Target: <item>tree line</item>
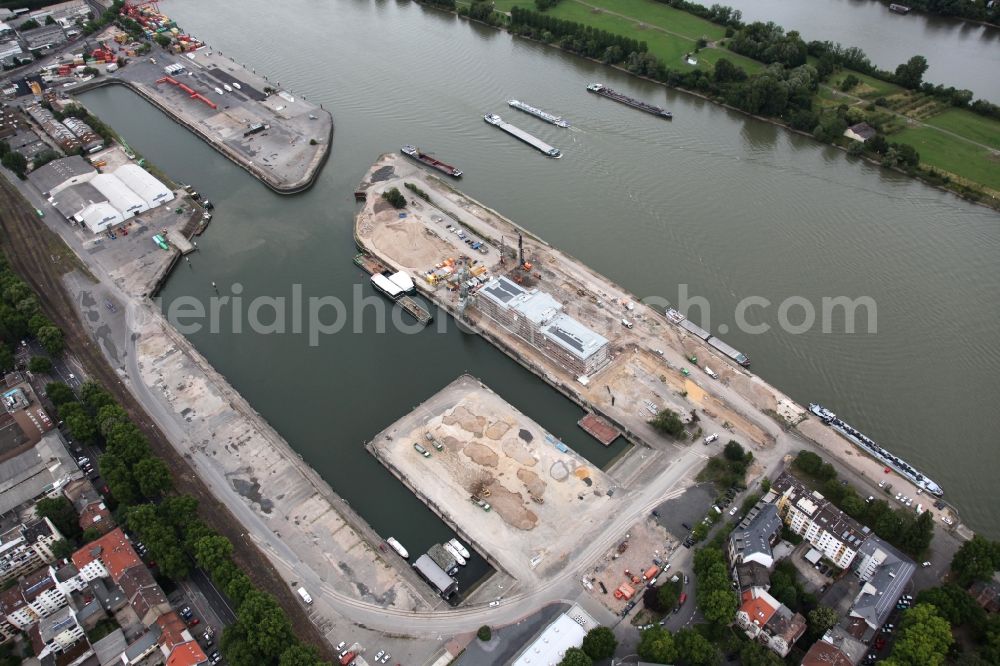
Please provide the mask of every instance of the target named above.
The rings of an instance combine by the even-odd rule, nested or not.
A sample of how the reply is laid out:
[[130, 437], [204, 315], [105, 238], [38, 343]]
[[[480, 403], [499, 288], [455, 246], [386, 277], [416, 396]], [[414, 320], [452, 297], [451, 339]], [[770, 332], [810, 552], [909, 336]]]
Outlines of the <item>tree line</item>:
[[925, 554], [933, 537], [933, 514], [928, 510], [915, 517], [913, 511], [902, 508], [893, 510], [885, 500], [876, 498], [870, 502], [863, 500], [852, 487], [843, 485], [839, 480], [833, 466], [814, 453], [801, 450], [793, 462], [793, 467], [819, 482], [818, 490], [829, 500], [848, 515], [869, 527], [880, 537], [914, 558], [920, 558]]
[[518, 7], [512, 7], [510, 15], [511, 31], [517, 34], [549, 43], [557, 43], [561, 48], [584, 56], [618, 64], [632, 54], [644, 54], [648, 49], [647, 43], [589, 26]]
[[255, 588], [249, 577], [234, 561], [232, 543], [207, 525], [198, 515], [198, 502], [193, 496], [177, 493], [171, 473], [164, 461], [153, 454], [148, 440], [110, 393], [97, 383], [89, 382], [80, 387], [79, 398], [64, 384], [49, 384], [47, 393], [73, 437], [82, 443], [95, 444], [103, 449], [98, 462], [100, 472], [108, 487], [116, 515], [147, 547], [161, 574], [173, 580], [186, 579], [195, 566], [203, 568], [236, 609], [237, 621], [225, 629], [221, 643], [222, 650], [229, 662], [238, 666], [257, 666], [262, 663], [283, 666], [317, 666], [324, 664], [315, 648], [299, 641], [295, 636], [290, 621], [274, 597]]
[[0, 370], [10, 370], [14, 368], [14, 347], [21, 339], [36, 338], [50, 356], [60, 356], [64, 348], [63, 333], [42, 311], [37, 297], [32, 290], [12, 269], [5, 259], [0, 258]]

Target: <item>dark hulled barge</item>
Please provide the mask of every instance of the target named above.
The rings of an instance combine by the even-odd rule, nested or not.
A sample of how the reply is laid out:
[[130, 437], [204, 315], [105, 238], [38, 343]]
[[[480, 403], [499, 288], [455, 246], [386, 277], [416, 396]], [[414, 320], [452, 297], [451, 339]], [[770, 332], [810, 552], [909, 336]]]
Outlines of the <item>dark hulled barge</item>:
[[401, 152], [413, 159], [453, 177], [458, 178], [462, 176], [462, 171], [453, 166], [436, 159], [429, 154], [424, 152], [412, 145], [407, 144], [401, 148]]
[[605, 86], [599, 83], [593, 83], [587, 86], [588, 91], [613, 100], [626, 105], [665, 119], [672, 119], [672, 113], [660, 107], [627, 96]]

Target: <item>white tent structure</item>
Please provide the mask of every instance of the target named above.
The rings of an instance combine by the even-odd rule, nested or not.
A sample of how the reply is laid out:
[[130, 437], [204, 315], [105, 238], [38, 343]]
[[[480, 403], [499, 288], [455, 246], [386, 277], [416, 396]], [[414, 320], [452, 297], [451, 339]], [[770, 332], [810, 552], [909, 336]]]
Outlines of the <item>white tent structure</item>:
[[170, 201], [174, 198], [173, 192], [161, 182], [140, 166], [129, 162], [117, 168], [114, 172], [115, 176], [142, 199], [150, 209]]
[[97, 175], [89, 183], [105, 196], [111, 205], [119, 211], [125, 220], [129, 219], [135, 215], [149, 209], [149, 205], [137, 194], [133, 191], [115, 175], [103, 173]]
[[110, 227], [118, 224], [124, 221], [122, 214], [115, 208], [106, 202], [98, 202], [89, 206], [75, 216], [76, 220], [84, 224], [92, 233], [97, 234], [104, 232]]

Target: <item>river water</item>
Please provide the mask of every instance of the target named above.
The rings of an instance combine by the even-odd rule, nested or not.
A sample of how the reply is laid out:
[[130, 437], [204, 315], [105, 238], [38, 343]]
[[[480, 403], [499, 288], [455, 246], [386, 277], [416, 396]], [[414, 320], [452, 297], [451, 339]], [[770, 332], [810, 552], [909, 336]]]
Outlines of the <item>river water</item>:
[[[245, 297], [289, 294], [292, 284], [301, 284], [305, 295], [333, 295], [349, 300], [355, 286], [370, 294], [365, 277], [352, 263], [353, 189], [377, 155], [411, 141], [465, 170], [461, 188], [642, 296], [663, 296], [676, 303], [680, 284], [711, 303], [711, 327], [733, 326], [736, 302], [751, 294], [772, 300], [773, 307], [756, 311], [774, 326], [778, 303], [789, 297], [869, 296], [877, 302], [877, 333], [844, 335], [842, 321], [829, 333], [728, 333], [724, 338], [753, 358], [753, 370], [803, 403], [819, 400], [932, 476], [975, 528], [1000, 537], [1000, 526], [989, 505], [1000, 454], [997, 449], [1000, 352], [995, 343], [1000, 321], [1000, 221], [996, 214], [898, 175], [850, 160], [842, 152], [707, 103], [532, 43], [406, 2], [339, 0], [327, 2], [246, 0], [237, 12], [225, 5], [179, 0], [160, 5], [191, 33], [333, 111], [336, 125], [332, 156], [313, 189], [295, 197], [278, 197], [126, 90], [106, 89], [87, 94], [86, 103], [175, 179], [194, 184], [217, 204], [214, 218], [189, 266], [178, 267], [163, 292], [165, 304], [184, 294], [209, 299], [215, 281], [223, 293], [238, 281]], [[448, 530], [361, 447], [365, 441], [466, 370], [600, 466], [625, 448], [604, 449], [575, 426], [580, 410], [481, 339], [464, 335], [447, 320], [446, 333], [340, 333], [312, 348], [304, 335], [192, 334], [191, 340], [276, 429], [384, 536], [395, 535], [414, 553], [449, 535]], [[481, 121], [483, 112], [497, 111], [565, 152], [562, 160], [549, 160]], [[587, 93], [584, 86], [595, 79], [675, 111], [670, 124]], [[562, 131], [510, 110], [503, 101], [514, 96], [567, 117], [575, 128]], [[486, 569], [478, 560], [462, 575], [466, 583]]]
[[740, 10], [745, 21], [772, 21], [788, 30], [798, 30], [805, 40], [827, 40], [861, 48], [878, 68], [894, 71], [897, 65], [918, 54], [927, 57], [929, 66], [924, 81], [972, 90], [977, 96], [1000, 104], [1000, 29], [955, 19], [915, 13], [900, 15], [889, 11], [887, 6], [873, 0], [726, 0], [720, 3]]

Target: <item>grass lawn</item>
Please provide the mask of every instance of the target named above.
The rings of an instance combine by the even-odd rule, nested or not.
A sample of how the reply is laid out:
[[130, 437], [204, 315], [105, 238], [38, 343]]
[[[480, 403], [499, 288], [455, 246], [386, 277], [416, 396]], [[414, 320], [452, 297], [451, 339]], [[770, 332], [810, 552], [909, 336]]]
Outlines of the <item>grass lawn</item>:
[[[984, 117], [967, 110], [954, 108], [925, 120], [927, 124], [939, 127], [974, 141], [1000, 150], [1000, 121]], [[1000, 170], [1000, 162], [996, 166]]]
[[891, 140], [909, 144], [917, 149], [922, 163], [944, 170], [996, 190], [1000, 190], [1000, 158], [990, 156], [990, 151], [954, 138], [928, 127], [909, 128], [891, 136]]
[[[726, 31], [722, 27], [688, 13], [651, 0], [583, 0], [587, 4], [599, 7], [633, 18], [638, 21], [659, 27], [695, 40], [702, 37], [712, 41], [723, 38]], [[561, 0], [560, 5], [575, 1], [573, 0]]]
[[831, 76], [828, 82], [831, 86], [838, 89], [842, 81], [848, 76], [852, 74], [862, 82], [847, 93], [867, 99], [874, 99], [880, 97], [886, 97], [903, 91], [903, 89], [897, 85], [874, 78], [870, 76], [849, 70], [843, 70]]
[[728, 60], [733, 64], [738, 66], [751, 75], [763, 70], [766, 66], [761, 62], [733, 52], [723, 48], [716, 48], [711, 47], [704, 48], [696, 55], [700, 64], [707, 63], [714, 66], [717, 61], [724, 58]]
[[638, 27], [636, 21], [594, 11], [585, 5], [569, 0], [565, 0], [545, 13], [555, 17], [588, 25], [641, 41], [647, 42], [650, 53], [660, 58], [668, 67], [679, 69], [683, 55], [694, 50], [696, 46], [696, 40], [676, 36], [648, 28], [642, 29]]

